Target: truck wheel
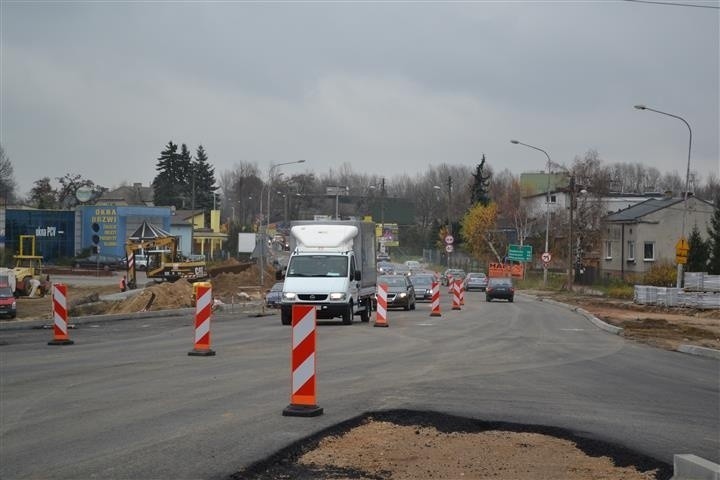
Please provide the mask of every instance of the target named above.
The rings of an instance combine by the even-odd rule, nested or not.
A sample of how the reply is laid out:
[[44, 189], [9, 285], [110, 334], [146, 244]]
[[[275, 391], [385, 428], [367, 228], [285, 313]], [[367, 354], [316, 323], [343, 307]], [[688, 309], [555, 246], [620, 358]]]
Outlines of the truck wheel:
[[370, 320], [372, 303], [369, 299], [364, 302], [365, 304], [365, 308], [361, 313], [361, 322], [367, 323]]
[[291, 312], [290, 310], [285, 308], [281, 308], [281, 321], [282, 325], [291, 325]]
[[353, 320], [353, 313], [352, 304], [349, 304], [343, 312], [342, 315], [342, 321], [344, 325], [351, 325]]

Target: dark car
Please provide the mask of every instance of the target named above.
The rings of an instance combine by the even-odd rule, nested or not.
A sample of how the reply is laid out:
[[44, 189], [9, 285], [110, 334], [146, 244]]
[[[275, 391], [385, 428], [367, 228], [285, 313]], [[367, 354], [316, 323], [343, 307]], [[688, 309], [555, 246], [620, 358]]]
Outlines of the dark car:
[[73, 259], [73, 264], [75, 268], [88, 268], [92, 269], [99, 268], [105, 270], [119, 270], [125, 268], [125, 264], [122, 258], [113, 256], [93, 254], [87, 257], [77, 257]]
[[390, 275], [394, 273], [394, 266], [392, 263], [384, 261], [380, 261], [378, 262], [377, 263], [377, 273], [383, 275]]
[[422, 300], [431, 301], [432, 299], [432, 284], [434, 280], [434, 275], [430, 274], [417, 274], [410, 277], [410, 278], [415, 290], [416, 300], [419, 301], [424, 301]]
[[6, 315], [12, 318], [16, 318], [16, 300], [12, 291], [9, 286], [0, 287], [0, 315]]
[[265, 296], [265, 303], [267, 307], [272, 308], [279, 308], [281, 300], [282, 295], [282, 291], [284, 283], [282, 282], [276, 282], [267, 292]]
[[488, 278], [485, 273], [477, 272], [471, 272], [467, 274], [464, 280], [464, 288], [466, 291], [475, 290], [485, 291], [488, 284]]
[[507, 277], [492, 277], [488, 280], [488, 284], [486, 290], [486, 301], [490, 302], [494, 299], [507, 299], [511, 304], [514, 300], [514, 287], [511, 278]]
[[406, 310], [414, 310], [416, 301], [415, 289], [408, 276], [404, 275], [385, 275], [377, 277], [377, 285], [386, 284], [388, 288], [387, 293], [387, 308], [403, 308]]

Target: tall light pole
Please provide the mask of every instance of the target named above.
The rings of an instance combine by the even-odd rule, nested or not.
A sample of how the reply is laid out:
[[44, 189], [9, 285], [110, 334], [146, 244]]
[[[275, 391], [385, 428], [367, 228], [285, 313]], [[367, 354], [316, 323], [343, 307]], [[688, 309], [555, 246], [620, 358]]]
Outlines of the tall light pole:
[[[280, 163], [275, 165], [271, 165], [268, 174], [268, 185], [263, 185], [263, 189], [267, 187], [267, 216], [265, 230], [261, 229], [260, 235], [261, 243], [259, 251], [260, 277], [261, 286], [264, 286], [264, 253], [266, 241], [265, 236], [269, 228], [270, 218], [270, 198], [271, 192], [270, 183], [272, 183], [274, 173], [277, 168], [281, 166], [306, 162], [302, 159], [300, 160]], [[263, 193], [261, 188], [261, 199]], [[262, 205], [261, 207], [261, 213], [262, 211]]]
[[[544, 150], [538, 147], [523, 143], [516, 140], [510, 140], [511, 143], [525, 146], [527, 147], [544, 153], [547, 158], [547, 171], [546, 206], [546, 221], [545, 244], [545, 253], [549, 253], [549, 243], [550, 209], [550, 193], [551, 159], [548, 153]], [[543, 261], [543, 286], [546, 287], [547, 285], [548, 272], [547, 263]]]
[[[686, 180], [685, 184], [684, 201], [683, 215], [682, 217], [681, 242], [685, 240], [686, 219], [688, 207], [688, 198], [689, 184], [690, 166], [692, 139], [692, 131], [689, 123], [683, 118], [677, 115], [654, 109], [641, 104], [642, 105], [635, 105], [634, 108], [640, 110], [646, 110], [671, 117], [680, 120], [687, 126], [689, 133], [689, 138], [687, 158]], [[677, 267], [676, 287], [681, 289], [683, 272], [683, 264], [678, 262]]]
[[[451, 176], [448, 176], [448, 181], [447, 185], [448, 189], [448, 196], [447, 219], [447, 228], [446, 232], [447, 236], [452, 236], [451, 206], [452, 196], [452, 186], [453, 184]], [[452, 248], [448, 245], [446, 245], [447, 264], [447, 268], [450, 268], [450, 253], [447, 249]], [[434, 184], [433, 189], [440, 191], [443, 189], [439, 186]]]

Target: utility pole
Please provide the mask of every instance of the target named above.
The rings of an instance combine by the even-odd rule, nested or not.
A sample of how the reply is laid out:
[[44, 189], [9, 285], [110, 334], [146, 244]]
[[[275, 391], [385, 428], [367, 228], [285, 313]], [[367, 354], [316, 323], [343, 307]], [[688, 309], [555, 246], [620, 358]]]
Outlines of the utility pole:
[[385, 187], [385, 179], [384, 176], [381, 180], [381, 217], [380, 221], [381, 231], [381, 252], [387, 254], [387, 247], [385, 246], [384, 233], [384, 209]]
[[[448, 219], [447, 234], [452, 236], [452, 222], [451, 215], [452, 207], [451, 209], [452, 201], [452, 177], [448, 175]], [[447, 267], [450, 268], [450, 262], [451, 252], [447, 252]]]

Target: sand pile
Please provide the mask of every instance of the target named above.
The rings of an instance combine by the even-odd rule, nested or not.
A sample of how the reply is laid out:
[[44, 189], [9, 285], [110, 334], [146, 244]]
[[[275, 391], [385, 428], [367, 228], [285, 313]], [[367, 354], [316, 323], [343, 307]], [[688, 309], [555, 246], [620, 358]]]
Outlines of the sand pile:
[[151, 286], [145, 289], [139, 294], [122, 301], [116, 303], [109, 308], [107, 313], [128, 313], [144, 311], [152, 311], [183, 308], [191, 307], [192, 288], [192, 284], [183, 279], [181, 279], [171, 283], [167, 282]]

